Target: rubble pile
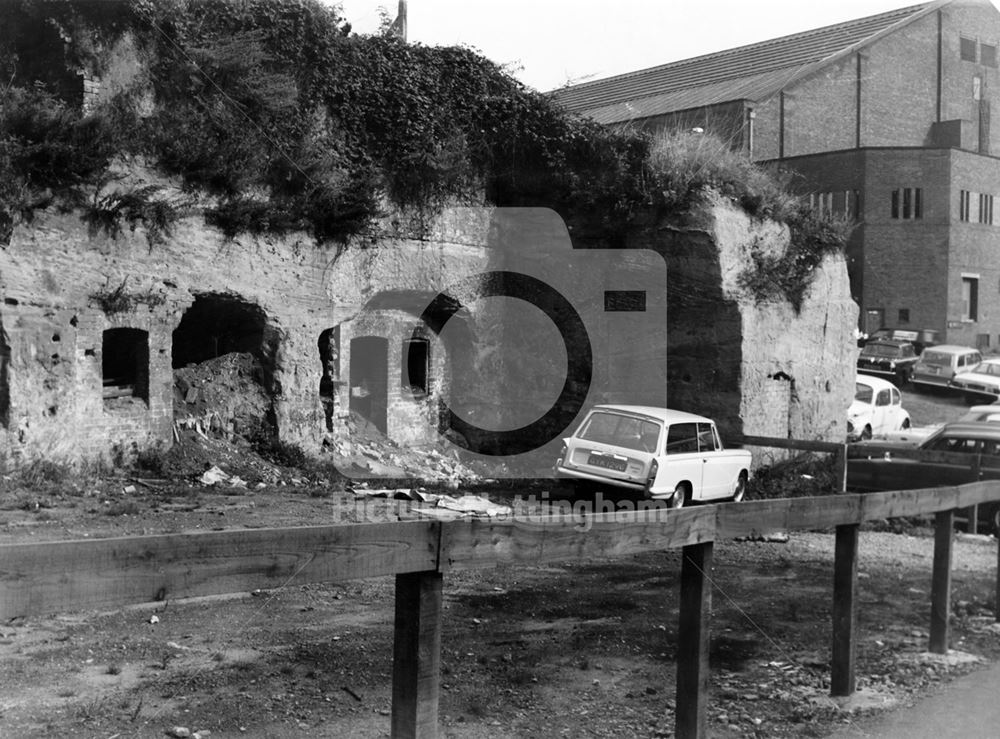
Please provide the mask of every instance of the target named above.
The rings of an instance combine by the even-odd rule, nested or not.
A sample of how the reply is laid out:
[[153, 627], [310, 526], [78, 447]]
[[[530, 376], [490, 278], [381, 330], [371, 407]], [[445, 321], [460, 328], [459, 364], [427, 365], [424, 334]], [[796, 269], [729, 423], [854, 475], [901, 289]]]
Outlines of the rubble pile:
[[354, 477], [389, 478], [411, 478], [434, 484], [443, 484], [451, 488], [481, 482], [481, 476], [463, 462], [458, 450], [443, 443], [406, 447], [402, 447], [386, 437], [371, 426], [364, 418], [353, 413], [344, 419], [347, 434], [328, 438], [324, 444], [332, 455], [333, 462], [342, 473]]
[[271, 399], [262, 384], [262, 370], [258, 361], [250, 353], [230, 353], [201, 363], [174, 370], [174, 422], [181, 427], [217, 432], [228, 438], [235, 436], [254, 439], [265, 431], [271, 409]]
[[[174, 462], [181, 462], [189, 475], [200, 475], [213, 467], [252, 484], [258, 481], [272, 482], [280, 475], [275, 469], [252, 453], [248, 441], [269, 438], [268, 420], [271, 409], [271, 399], [263, 387], [260, 363], [250, 353], [232, 353], [174, 371], [175, 444], [171, 456]], [[343, 419], [343, 431], [326, 439], [325, 446], [330, 455], [326, 458], [344, 475], [361, 478], [408, 478], [454, 489], [482, 481], [482, 477], [464, 463], [455, 447], [444, 443], [401, 448], [360, 415], [352, 413]]]

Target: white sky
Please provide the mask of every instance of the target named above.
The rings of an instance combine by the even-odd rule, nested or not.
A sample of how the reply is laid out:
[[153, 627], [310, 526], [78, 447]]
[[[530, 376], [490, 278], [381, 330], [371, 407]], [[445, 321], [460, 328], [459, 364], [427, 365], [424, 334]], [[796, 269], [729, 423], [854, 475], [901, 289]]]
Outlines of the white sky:
[[[570, 83], [588, 81], [755, 42], [916, 4], [916, 0], [837, 0], [833, 2], [811, 2], [807, 0], [606, 0], [600, 3], [587, 0], [408, 0], [408, 40], [429, 45], [462, 45], [472, 47], [499, 64], [527, 85], [545, 91]], [[332, 5], [339, 4], [356, 32], [369, 33], [378, 29], [380, 6], [395, 18], [398, 0], [323, 0]]]

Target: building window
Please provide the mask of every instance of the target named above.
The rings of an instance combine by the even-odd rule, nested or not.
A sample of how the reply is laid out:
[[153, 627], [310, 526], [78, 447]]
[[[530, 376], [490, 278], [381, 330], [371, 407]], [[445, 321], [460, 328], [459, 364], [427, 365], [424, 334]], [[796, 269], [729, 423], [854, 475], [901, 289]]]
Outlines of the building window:
[[413, 339], [404, 341], [402, 346], [401, 383], [404, 388], [408, 388], [413, 395], [425, 395], [428, 391], [429, 343], [427, 339]]
[[903, 324], [908, 324], [910, 319], [910, 313], [909, 309], [899, 309], [898, 314], [898, 323]]
[[814, 192], [809, 194], [809, 206], [812, 211], [820, 215], [830, 215], [843, 216], [849, 219], [857, 219], [860, 209], [860, 194], [858, 190], [840, 190], [836, 191], [818, 193]]
[[994, 45], [984, 43], [980, 45], [980, 62], [982, 65], [996, 68], [998, 66], [997, 61], [997, 47]]
[[976, 61], [976, 41], [973, 39], [964, 37], [960, 37], [960, 55], [962, 60], [974, 62]]
[[860, 194], [858, 190], [847, 190], [845, 193], [845, 203], [844, 216], [853, 220], [858, 218], [860, 213]]
[[976, 341], [976, 348], [983, 352], [988, 350], [990, 346], [990, 334], [977, 334]]
[[142, 330], [129, 328], [114, 328], [103, 331], [102, 344], [103, 399], [107, 402], [120, 397], [135, 397], [148, 401], [149, 385], [149, 360], [148, 333]]
[[892, 191], [891, 206], [891, 217], [894, 219], [918, 219], [922, 218], [922, 192], [921, 188], [903, 188]]
[[967, 321], [976, 321], [978, 314], [978, 278], [974, 277], [962, 277], [962, 295], [963, 305], [962, 320]]
[[993, 195], [987, 194], [979, 194], [979, 207], [978, 222], [984, 224], [993, 225]]
[[960, 220], [967, 222], [970, 220], [970, 207], [971, 195], [970, 191], [962, 190], [960, 192]]

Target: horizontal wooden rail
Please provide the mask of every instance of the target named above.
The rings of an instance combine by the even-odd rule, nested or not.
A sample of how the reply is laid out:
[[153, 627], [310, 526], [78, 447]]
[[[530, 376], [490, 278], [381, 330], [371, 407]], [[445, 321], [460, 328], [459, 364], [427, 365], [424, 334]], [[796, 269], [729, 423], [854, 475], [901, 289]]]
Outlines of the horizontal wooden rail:
[[953, 464], [961, 466], [970, 466], [982, 456], [965, 453], [929, 450], [908, 446], [893, 446], [885, 444], [866, 444], [848, 445], [848, 455], [849, 459], [879, 458], [889, 453], [893, 458], [911, 459], [926, 462]]
[[776, 531], [822, 529], [876, 519], [936, 513], [1000, 499], [1000, 481], [984, 481], [955, 487], [740, 502], [675, 510], [655, 509], [589, 514], [574, 511], [552, 516], [516, 515], [504, 520], [417, 521], [229, 531], [0, 545], [0, 620], [20, 616], [121, 606], [130, 604], [278, 587], [284, 584], [355, 579], [386, 575], [495, 566], [498, 562], [547, 563], [583, 557], [609, 557], [684, 547], [721, 539], [762, 535]]
[[769, 447], [805, 451], [836, 453], [841, 452], [845, 444], [833, 442], [787, 439], [772, 437], [746, 436], [739, 436], [727, 437], [727, 442], [734, 444]]
[[131, 604], [278, 587], [285, 584], [332, 581], [431, 570], [437, 568], [440, 521], [419, 521], [333, 526], [242, 530], [0, 545], [0, 620], [21, 616], [113, 607]]

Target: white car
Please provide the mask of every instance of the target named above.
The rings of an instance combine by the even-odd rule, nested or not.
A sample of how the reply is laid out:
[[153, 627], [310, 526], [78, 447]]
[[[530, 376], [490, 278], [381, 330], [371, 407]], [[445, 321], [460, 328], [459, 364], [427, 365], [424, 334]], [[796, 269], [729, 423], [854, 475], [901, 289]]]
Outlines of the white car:
[[715, 424], [711, 419], [688, 413], [657, 407], [622, 405], [599, 405], [592, 408], [573, 435], [563, 439], [563, 448], [555, 466], [556, 477], [565, 480], [617, 487], [645, 493], [646, 497], [669, 500], [672, 507], [679, 508], [692, 501], [725, 500], [740, 501], [744, 496], [751, 465], [751, 452], [741, 449], [724, 449]]
[[[913, 426], [893, 432], [889, 432], [879, 435], [879, 439], [895, 443], [905, 443], [915, 446], [919, 444], [932, 434], [946, 425], [942, 422], [923, 426]], [[955, 419], [955, 422], [973, 422], [1000, 423], [1000, 404], [975, 405], [969, 407], [963, 415]]]
[[956, 373], [949, 383], [949, 388], [962, 393], [968, 402], [973, 403], [983, 401], [994, 401], [1000, 397], [1000, 358], [990, 358], [982, 361], [965, 372]]
[[848, 441], [866, 440], [898, 430], [908, 430], [911, 425], [909, 414], [902, 407], [902, 396], [897, 387], [889, 381], [865, 375], [858, 375], [856, 379], [856, 388], [855, 397], [848, 410], [847, 429]]

